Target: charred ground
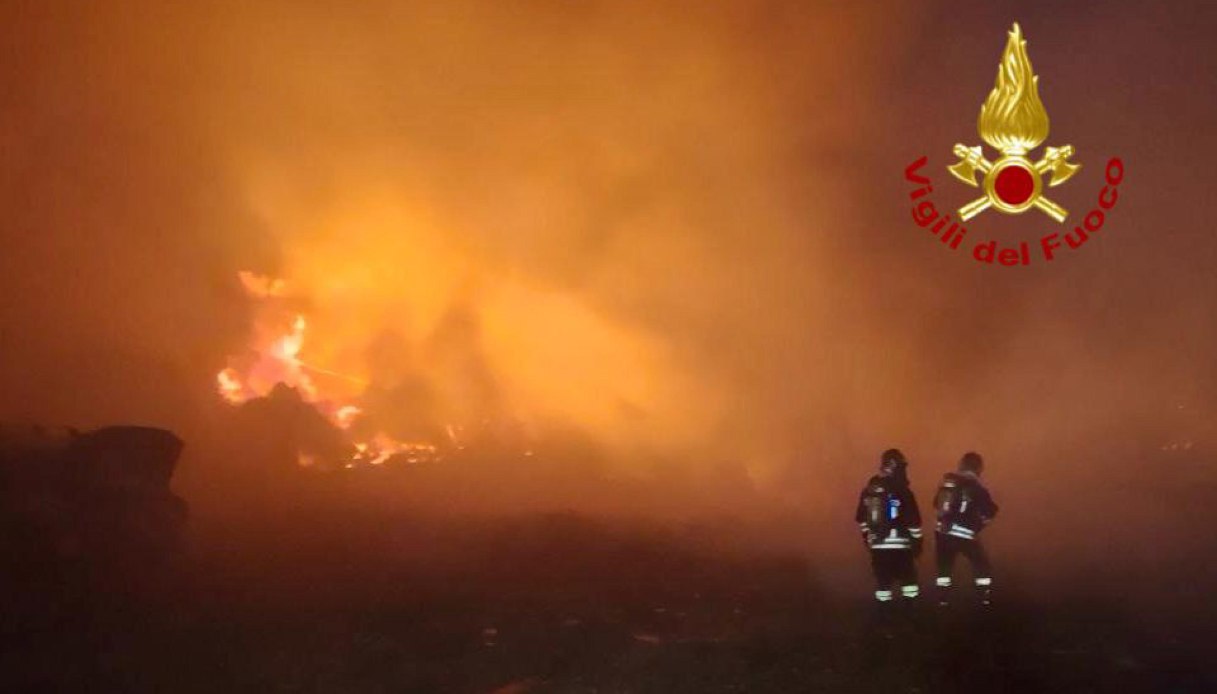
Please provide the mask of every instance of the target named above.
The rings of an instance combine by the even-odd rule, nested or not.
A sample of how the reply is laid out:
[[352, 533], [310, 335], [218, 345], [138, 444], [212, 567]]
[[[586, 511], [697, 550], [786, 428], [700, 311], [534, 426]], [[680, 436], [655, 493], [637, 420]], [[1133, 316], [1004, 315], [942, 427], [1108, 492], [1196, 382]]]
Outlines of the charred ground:
[[[727, 516], [662, 521], [568, 513], [437, 514], [386, 508], [352, 486], [342, 502], [323, 490], [340, 480], [306, 475], [280, 485], [278, 496], [235, 515], [196, 516], [175, 548], [140, 546], [140, 536], [94, 520], [105, 539], [90, 551], [37, 544], [51, 535], [27, 535], [20, 553], [7, 548], [8, 580], [0, 684], [5, 690], [98, 691], [722, 692], [859, 691], [1207, 691], [1216, 684], [1204, 665], [1211, 652], [1211, 610], [1200, 597], [1211, 585], [1206, 562], [1160, 564], [1158, 575], [1136, 579], [1119, 560], [1089, 567], [1091, 579], [1047, 585], [1009, 565], [997, 608], [983, 612], [967, 601], [943, 611], [924, 605], [883, 619], [874, 613], [865, 579], [849, 586], [840, 568], [806, 553], [756, 542], [750, 522]], [[7, 530], [12, 530], [23, 490], [6, 487]]]

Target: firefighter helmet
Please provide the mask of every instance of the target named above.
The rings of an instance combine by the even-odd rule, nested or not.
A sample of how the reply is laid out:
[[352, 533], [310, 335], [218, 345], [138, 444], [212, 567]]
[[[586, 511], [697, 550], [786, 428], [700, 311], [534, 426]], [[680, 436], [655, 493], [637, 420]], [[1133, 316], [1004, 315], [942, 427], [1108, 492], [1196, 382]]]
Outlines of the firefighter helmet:
[[959, 471], [971, 472], [977, 475], [982, 473], [984, 465], [983, 458], [977, 453], [973, 452], [969, 452], [964, 454], [959, 463]]
[[902, 452], [899, 449], [894, 448], [884, 451], [881, 456], [880, 471], [884, 473], [892, 473], [900, 471], [907, 466], [907, 460]]

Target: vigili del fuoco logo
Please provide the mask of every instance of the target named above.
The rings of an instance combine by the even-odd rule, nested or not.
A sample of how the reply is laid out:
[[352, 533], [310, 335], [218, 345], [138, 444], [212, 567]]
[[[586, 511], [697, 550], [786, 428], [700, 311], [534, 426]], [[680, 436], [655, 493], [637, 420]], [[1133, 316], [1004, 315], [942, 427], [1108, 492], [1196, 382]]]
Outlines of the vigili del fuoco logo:
[[[981, 107], [977, 127], [981, 139], [1000, 154], [993, 161], [986, 157], [981, 145], [956, 144], [952, 150], [959, 160], [946, 169], [963, 184], [983, 190], [983, 194], [956, 210], [957, 221], [939, 210], [928, 196], [934, 191], [932, 181], [922, 172], [929, 159], [924, 155], [905, 168], [905, 179], [919, 187], [910, 193], [914, 223], [931, 232], [949, 250], [959, 250], [969, 232], [962, 224], [990, 209], [1009, 215], [1019, 215], [1034, 208], [1061, 225], [1069, 216], [1069, 211], [1045, 195], [1044, 187], [1053, 188], [1067, 182], [1083, 165], [1075, 160], [1073, 145], [1047, 146], [1037, 161], [1030, 153], [1049, 138], [1049, 119], [1038, 93], [1038, 81], [1027, 54], [1027, 44], [1017, 23], [1009, 33], [994, 87]], [[1010, 266], [1030, 265], [1037, 259], [1053, 261], [1064, 249], [1077, 250], [1102, 229], [1108, 213], [1115, 207], [1124, 173], [1124, 163], [1114, 156], [1104, 165], [1104, 185], [1097, 196], [1096, 204], [1070, 232], [1052, 231], [1040, 237], [1036, 251], [1028, 240], [1002, 243], [996, 240], [977, 240], [970, 246], [972, 257], [980, 263]]]

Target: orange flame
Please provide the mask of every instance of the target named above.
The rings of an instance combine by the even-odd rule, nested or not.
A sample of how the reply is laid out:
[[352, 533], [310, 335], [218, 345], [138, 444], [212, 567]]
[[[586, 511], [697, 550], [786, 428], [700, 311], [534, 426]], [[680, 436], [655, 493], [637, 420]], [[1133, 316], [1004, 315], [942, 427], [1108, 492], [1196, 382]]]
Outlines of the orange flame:
[[226, 368], [217, 373], [217, 382], [219, 393], [225, 400], [231, 404], [237, 405], [250, 398], [245, 387], [235, 370], [231, 368]]
[[259, 298], [276, 297], [285, 295], [286, 286], [283, 280], [261, 275], [247, 271], [240, 271], [237, 276], [248, 295]]
[[[217, 393], [231, 405], [240, 405], [252, 399], [267, 396], [275, 386], [281, 383], [295, 388], [304, 401], [311, 404], [339, 429], [350, 432], [364, 412], [360, 406], [330, 393], [323, 394], [310, 373], [324, 374], [348, 382], [366, 385], [365, 380], [306, 363], [300, 359], [309, 323], [303, 314], [295, 314], [286, 333], [261, 326], [261, 333], [273, 335], [262, 345], [255, 343], [251, 348], [254, 359], [243, 369], [230, 365], [216, 374]], [[342, 464], [346, 469], [362, 465], [381, 465], [391, 459], [412, 463], [438, 461], [441, 457], [439, 447], [433, 443], [399, 441], [379, 431], [368, 439], [353, 441], [354, 455]], [[242, 271], [239, 278], [248, 295], [260, 300], [287, 295], [284, 281]], [[319, 462], [315, 457], [301, 452], [297, 462], [303, 467], [311, 467]]]
[[351, 425], [354, 421], [362, 412], [360, 407], [353, 405], [346, 405], [338, 408], [335, 413], [334, 418], [335, 423], [341, 428], [345, 430], [350, 429]]

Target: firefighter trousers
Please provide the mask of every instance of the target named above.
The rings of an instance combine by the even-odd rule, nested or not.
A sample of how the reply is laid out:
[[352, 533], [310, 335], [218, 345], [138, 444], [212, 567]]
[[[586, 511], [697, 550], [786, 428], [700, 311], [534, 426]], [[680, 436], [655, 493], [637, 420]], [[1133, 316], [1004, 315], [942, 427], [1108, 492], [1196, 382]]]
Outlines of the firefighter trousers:
[[943, 533], [937, 533], [935, 548], [937, 571], [936, 585], [940, 600], [944, 602], [953, 585], [952, 570], [957, 556], [962, 555], [970, 563], [975, 586], [983, 603], [987, 604], [991, 601], [992, 581], [992, 566], [984, 547], [979, 540], [961, 538]]
[[875, 598], [880, 602], [889, 602], [894, 600], [897, 589], [901, 596], [908, 599], [916, 598], [919, 594], [919, 589], [913, 551], [909, 549], [870, 549], [872, 568], [876, 582]]

